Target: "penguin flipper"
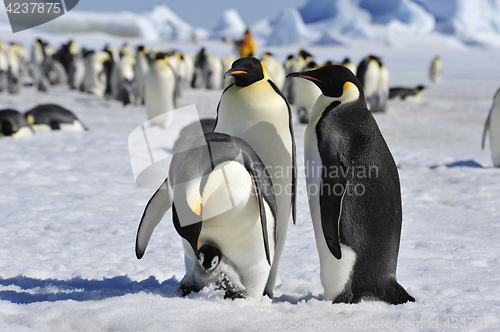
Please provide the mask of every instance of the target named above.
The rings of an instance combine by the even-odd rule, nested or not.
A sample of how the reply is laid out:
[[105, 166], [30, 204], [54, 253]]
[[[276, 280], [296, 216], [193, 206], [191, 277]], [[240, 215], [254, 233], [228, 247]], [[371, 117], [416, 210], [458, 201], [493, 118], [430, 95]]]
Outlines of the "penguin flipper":
[[486, 134], [489, 128], [490, 124], [490, 119], [493, 108], [489, 113], [484, 126], [482, 138], [482, 144], [481, 146], [483, 151], [484, 147], [486, 138]]
[[[342, 207], [342, 203], [346, 192], [347, 182], [345, 179], [332, 178], [327, 176], [323, 176], [321, 183], [320, 207], [321, 221], [323, 233], [325, 237], [325, 240], [330, 251], [334, 257], [340, 260], [342, 256], [340, 245], [340, 234], [339, 230]], [[337, 193], [335, 188], [343, 188], [342, 193]]]
[[149, 201], [143, 213], [136, 237], [136, 255], [138, 259], [142, 259], [151, 236], [155, 228], [161, 220], [165, 213], [171, 208], [172, 204], [168, 190], [168, 178], [154, 194]]

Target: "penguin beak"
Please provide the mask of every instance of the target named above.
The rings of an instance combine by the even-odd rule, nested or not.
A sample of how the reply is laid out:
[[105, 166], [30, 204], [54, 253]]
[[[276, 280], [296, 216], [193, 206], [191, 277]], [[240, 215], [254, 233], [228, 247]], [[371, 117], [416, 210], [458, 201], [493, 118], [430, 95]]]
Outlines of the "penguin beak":
[[320, 82], [322, 81], [314, 77], [307, 75], [302, 74], [304, 73], [299, 72], [295, 72], [287, 75], [286, 78], [293, 77], [297, 77], [306, 79], [310, 81], [315, 81]]
[[241, 74], [247, 74], [247, 72], [246, 71], [238, 70], [233, 68], [231, 69], [230, 69], [225, 73], [224, 78], [227, 78], [229, 76]]

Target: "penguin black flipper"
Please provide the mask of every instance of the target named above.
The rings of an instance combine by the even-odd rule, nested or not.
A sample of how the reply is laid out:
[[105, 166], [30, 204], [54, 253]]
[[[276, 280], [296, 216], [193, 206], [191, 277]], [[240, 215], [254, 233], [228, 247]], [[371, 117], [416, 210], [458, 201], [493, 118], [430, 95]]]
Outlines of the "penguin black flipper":
[[493, 110], [493, 106], [489, 113], [484, 126], [482, 138], [482, 144], [481, 146], [483, 151], [484, 148], [486, 137], [487, 132], [490, 126], [490, 118]]
[[297, 186], [296, 184], [297, 180], [297, 176], [296, 171], [297, 173], [296, 154], [296, 147], [294, 137], [293, 124], [291, 110], [290, 106], [286, 98], [276, 85], [270, 80], [268, 80], [269, 83], [275, 91], [275, 92], [281, 96], [286, 103], [289, 115], [289, 126], [291, 135], [292, 143], [292, 166], [293, 164], [292, 171], [292, 219], [294, 224], [296, 224], [296, 201], [297, 193], [296, 195]]
[[165, 181], [151, 198], [146, 206], [141, 219], [136, 238], [136, 255], [138, 259], [142, 259], [151, 236], [155, 228], [161, 220], [165, 213], [169, 210], [172, 205], [168, 191], [167, 178]]

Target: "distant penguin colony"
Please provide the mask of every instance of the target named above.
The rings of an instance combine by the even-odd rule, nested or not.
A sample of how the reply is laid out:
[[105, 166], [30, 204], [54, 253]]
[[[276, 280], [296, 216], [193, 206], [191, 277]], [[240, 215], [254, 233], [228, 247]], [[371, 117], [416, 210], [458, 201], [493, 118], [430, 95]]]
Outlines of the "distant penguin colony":
[[493, 163], [493, 167], [500, 167], [500, 87], [496, 92], [493, 99], [493, 103], [486, 120], [484, 127], [482, 138], [482, 149], [484, 149], [486, 137], [489, 130], [489, 137], [491, 156]]
[[[399, 304], [414, 300], [396, 280], [396, 269], [400, 238], [402, 218], [401, 196], [397, 167], [376, 122], [366, 106], [362, 85], [350, 70], [343, 66], [333, 65], [310, 71], [292, 73], [288, 77], [299, 77], [311, 81], [321, 89], [322, 93], [315, 104], [304, 137], [306, 176], [310, 208], [320, 260], [321, 280], [325, 290], [324, 299], [335, 302], [355, 303], [366, 297], [374, 297], [392, 304]], [[364, 168], [367, 176], [359, 176], [359, 172], [351, 171], [356, 168]], [[334, 171], [339, 169], [348, 170], [343, 173]], [[377, 172], [369, 175], [370, 170]]]

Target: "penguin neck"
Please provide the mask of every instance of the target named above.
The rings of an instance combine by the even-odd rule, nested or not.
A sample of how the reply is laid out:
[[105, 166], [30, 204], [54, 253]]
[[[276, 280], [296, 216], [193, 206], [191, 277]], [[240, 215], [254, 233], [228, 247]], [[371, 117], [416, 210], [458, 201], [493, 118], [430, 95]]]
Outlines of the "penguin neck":
[[314, 105], [312, 110], [309, 123], [314, 125], [315, 127], [318, 122], [327, 108], [332, 104], [332, 103], [340, 101], [338, 99], [330, 97], [324, 96], [326, 95], [321, 94], [318, 98]]

